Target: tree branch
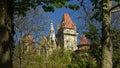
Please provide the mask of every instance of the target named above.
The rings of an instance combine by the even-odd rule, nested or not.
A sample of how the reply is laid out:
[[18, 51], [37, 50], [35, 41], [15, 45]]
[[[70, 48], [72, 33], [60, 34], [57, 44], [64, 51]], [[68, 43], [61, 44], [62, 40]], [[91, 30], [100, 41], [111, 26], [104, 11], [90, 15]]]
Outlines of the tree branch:
[[114, 9], [120, 6], [120, 4], [118, 4], [114, 6], [108, 11], [110, 12]]
[[80, 2], [80, 6], [84, 5], [83, 4], [83, 0]]
[[90, 15], [87, 11], [85, 5], [81, 5], [83, 6], [83, 10], [85, 11], [87, 18], [88, 16], [89, 22], [89, 23], [93, 22], [89, 19], [91, 19]]
[[115, 12], [119, 12], [120, 10], [120, 9], [116, 9], [118, 10], [113, 10], [110, 12], [114, 13]]

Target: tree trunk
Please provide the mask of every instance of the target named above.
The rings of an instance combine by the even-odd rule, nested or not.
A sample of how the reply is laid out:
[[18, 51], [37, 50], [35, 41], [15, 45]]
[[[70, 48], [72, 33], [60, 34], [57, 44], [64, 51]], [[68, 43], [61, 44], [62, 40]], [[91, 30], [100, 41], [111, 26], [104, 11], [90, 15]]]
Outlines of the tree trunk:
[[14, 3], [13, 0], [0, 0], [0, 68], [11, 68], [12, 66], [12, 57], [13, 43], [13, 34], [14, 34], [12, 21], [13, 19], [13, 12], [14, 14], [13, 6], [14, 8], [13, 3]]
[[103, 0], [102, 5], [103, 6], [102, 9], [102, 15], [103, 13], [102, 17], [103, 15], [102, 19], [103, 17], [102, 21], [103, 19], [102, 26], [102, 61], [101, 62], [102, 66], [100, 67], [105, 68], [112, 68], [113, 64], [112, 63], [112, 51], [113, 53], [112, 44], [110, 30], [110, 28], [111, 22], [109, 9], [111, 8], [111, 1], [109, 0]]

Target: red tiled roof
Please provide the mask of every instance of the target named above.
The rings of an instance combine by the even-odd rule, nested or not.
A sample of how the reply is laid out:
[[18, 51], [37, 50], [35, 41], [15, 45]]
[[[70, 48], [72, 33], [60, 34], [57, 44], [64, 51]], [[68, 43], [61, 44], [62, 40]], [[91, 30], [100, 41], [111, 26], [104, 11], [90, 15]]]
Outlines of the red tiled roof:
[[27, 32], [25, 36], [25, 40], [28, 41], [36, 42], [35, 41], [35, 39]]
[[89, 44], [89, 43], [86, 37], [85, 36], [84, 34], [82, 37], [79, 45], [84, 45]]
[[66, 28], [74, 29], [75, 27], [75, 25], [72, 21], [68, 13], [65, 13], [63, 16], [62, 23], [58, 25], [58, 29], [62, 27], [64, 24]]

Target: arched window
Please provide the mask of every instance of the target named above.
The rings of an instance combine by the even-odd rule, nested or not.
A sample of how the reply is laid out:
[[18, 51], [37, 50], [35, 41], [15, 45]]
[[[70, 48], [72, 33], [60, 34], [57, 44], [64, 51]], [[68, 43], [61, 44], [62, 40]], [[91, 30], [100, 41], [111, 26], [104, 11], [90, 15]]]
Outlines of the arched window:
[[41, 54], [45, 56], [46, 54], [46, 49], [47, 48], [43, 47], [41, 49]]

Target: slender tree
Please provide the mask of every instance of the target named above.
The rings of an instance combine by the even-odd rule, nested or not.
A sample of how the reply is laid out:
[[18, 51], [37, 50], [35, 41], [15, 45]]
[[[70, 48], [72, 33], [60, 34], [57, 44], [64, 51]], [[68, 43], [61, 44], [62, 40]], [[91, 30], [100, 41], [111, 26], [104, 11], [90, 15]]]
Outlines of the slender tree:
[[[93, 4], [93, 9], [94, 13], [92, 17], [91, 16], [91, 20], [93, 18], [100, 22], [101, 22], [102, 26], [102, 30], [101, 28], [102, 34], [101, 44], [102, 46], [102, 55], [101, 64], [101, 68], [112, 68], [113, 64], [112, 61], [112, 57], [113, 51], [111, 37], [111, 12], [116, 12], [114, 11], [113, 10], [113, 9], [120, 6], [119, 2], [120, 4], [120, 1], [118, 0], [91, 0], [92, 6]], [[112, 6], [112, 1], [114, 1], [118, 3], [118, 5]], [[84, 1], [85, 0], [81, 0], [81, 7], [82, 5]]]
[[104, 0], [102, 3], [102, 7], [103, 5], [102, 10], [102, 17], [103, 15], [102, 20], [102, 62], [101, 60], [102, 64], [102, 68], [112, 68], [112, 64], [113, 66], [112, 61], [112, 53], [113, 51], [111, 37], [110, 28], [111, 24], [110, 13], [109, 11], [111, 7], [111, 3], [112, 4], [110, 0]]

